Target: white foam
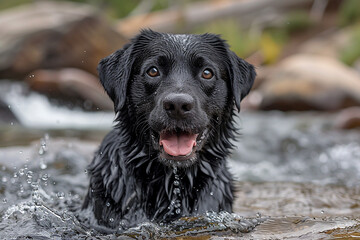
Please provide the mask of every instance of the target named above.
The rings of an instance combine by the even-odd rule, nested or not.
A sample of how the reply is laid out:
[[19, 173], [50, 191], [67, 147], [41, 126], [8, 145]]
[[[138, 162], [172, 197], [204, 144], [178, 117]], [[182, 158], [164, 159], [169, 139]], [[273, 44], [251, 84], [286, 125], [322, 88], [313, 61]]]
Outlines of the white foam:
[[71, 109], [61, 106], [56, 106], [50, 103], [47, 97], [33, 92], [27, 95], [22, 94], [22, 87], [19, 83], [18, 85], [12, 85], [9, 89], [9, 91], [3, 92], [3, 99], [20, 122], [24, 126], [32, 128], [49, 129], [63, 129], [67, 128], [76, 129], [86, 129], [90, 128], [99, 129], [111, 128], [114, 117], [114, 113], [110, 112], [86, 112], [80, 109]]

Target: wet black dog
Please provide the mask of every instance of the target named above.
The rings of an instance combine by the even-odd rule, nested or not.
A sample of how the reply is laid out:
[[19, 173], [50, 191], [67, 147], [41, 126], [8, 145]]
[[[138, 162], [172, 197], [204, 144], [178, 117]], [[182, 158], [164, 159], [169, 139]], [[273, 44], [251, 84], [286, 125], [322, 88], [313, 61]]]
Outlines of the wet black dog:
[[165, 222], [184, 216], [191, 216], [209, 211], [232, 211], [233, 192], [232, 179], [226, 167], [225, 159], [232, 147], [231, 141], [235, 138], [236, 131], [233, 121], [235, 113], [234, 104], [240, 110], [240, 101], [248, 94], [255, 77], [254, 67], [229, 50], [227, 44], [216, 35], [209, 34], [199, 35], [176, 35], [159, 33], [148, 30], [135, 37], [128, 45], [102, 60], [98, 67], [101, 82], [114, 103], [117, 115], [116, 126], [104, 139], [93, 161], [89, 167], [90, 185], [83, 207], [92, 209], [98, 224], [113, 228], [123, 224], [129, 226], [145, 221]]

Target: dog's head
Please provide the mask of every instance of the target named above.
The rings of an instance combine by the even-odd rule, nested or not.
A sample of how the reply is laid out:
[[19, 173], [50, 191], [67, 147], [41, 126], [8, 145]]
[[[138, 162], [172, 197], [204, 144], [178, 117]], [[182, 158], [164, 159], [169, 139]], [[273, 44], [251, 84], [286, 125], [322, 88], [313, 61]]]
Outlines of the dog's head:
[[159, 158], [163, 163], [174, 166], [188, 166], [195, 162], [203, 146], [214, 138], [214, 134], [221, 125], [230, 120], [234, 105], [240, 110], [240, 102], [248, 93], [253, 83], [255, 76], [254, 67], [230, 51], [226, 43], [216, 35], [211, 34], [197, 35], [176, 35], [159, 33], [148, 30], [142, 32], [123, 48], [102, 60], [98, 67], [101, 82], [109, 96], [114, 101], [115, 109], [119, 114], [125, 114], [129, 116], [135, 134], [153, 149], [159, 152]]

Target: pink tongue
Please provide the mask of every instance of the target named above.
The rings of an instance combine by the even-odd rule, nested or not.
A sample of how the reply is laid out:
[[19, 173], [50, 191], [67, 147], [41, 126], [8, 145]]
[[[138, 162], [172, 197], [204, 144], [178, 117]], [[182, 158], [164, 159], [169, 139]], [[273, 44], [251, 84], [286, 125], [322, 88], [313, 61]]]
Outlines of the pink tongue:
[[196, 146], [196, 138], [198, 134], [180, 133], [181, 134], [171, 133], [165, 133], [160, 135], [160, 146], [163, 146], [164, 149], [167, 154], [174, 156], [183, 156], [187, 155], [191, 153], [194, 146]]

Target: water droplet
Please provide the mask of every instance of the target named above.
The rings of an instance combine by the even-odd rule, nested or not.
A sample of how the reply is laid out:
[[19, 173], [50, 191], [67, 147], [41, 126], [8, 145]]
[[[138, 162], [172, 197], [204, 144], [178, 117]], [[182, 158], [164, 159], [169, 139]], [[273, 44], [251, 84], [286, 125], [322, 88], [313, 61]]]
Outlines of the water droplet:
[[12, 123], [11, 121], [10, 125], [14, 125], [13, 121]]
[[108, 201], [106, 204], [107, 207], [110, 207], [110, 203]]
[[45, 169], [47, 168], [47, 164], [45, 164], [42, 160], [40, 163], [40, 169], [44, 170]]
[[5, 204], [6, 202], [7, 204], [7, 199], [5, 197], [2, 202]]
[[2, 178], [2, 182], [5, 183], [8, 181], [7, 177], [3, 176]]
[[173, 182], [174, 186], [179, 186], [180, 184], [180, 182], [176, 180]]
[[11, 109], [11, 105], [8, 105], [8, 108]]
[[63, 192], [59, 192], [58, 191], [57, 196], [59, 199], [63, 199], [65, 197], [65, 193]]
[[44, 181], [47, 181], [48, 179], [48, 174], [43, 174], [45, 175], [42, 175], [41, 179]]
[[19, 151], [19, 154], [22, 154], [23, 152], [24, 151]]
[[179, 208], [178, 208], [175, 210], [176, 214], [180, 214], [181, 213], [181, 209]]
[[20, 171], [19, 172], [20, 176], [24, 175], [25, 174], [25, 170], [22, 168], [18, 170]]
[[71, 215], [65, 210], [62, 215], [63, 220], [67, 221], [71, 219]]
[[173, 172], [176, 176], [177, 172], [177, 167], [174, 167], [173, 170]]
[[38, 153], [40, 154], [38, 155], [43, 155], [45, 152], [43, 148], [41, 146]]
[[26, 175], [27, 175], [28, 178], [32, 178], [33, 176], [33, 172], [32, 171], [28, 171]]
[[85, 168], [84, 172], [87, 176], [88, 173], [88, 170], [86, 169]]
[[261, 213], [258, 212], [256, 215], [257, 218], [261, 218]]
[[324, 214], [326, 212], [323, 210], [321, 210], [321, 214]]
[[112, 222], [110, 223], [114, 222], [114, 218], [109, 218], [109, 222]]
[[210, 195], [213, 196], [215, 194], [212, 192], [210, 192]]
[[33, 190], [37, 191], [35, 190], [38, 190], [38, 186], [39, 186], [37, 182], [33, 182], [32, 181], [31, 186], [33, 189]]
[[178, 188], [174, 188], [173, 193], [175, 194], [179, 194], [180, 193], [180, 189]]

